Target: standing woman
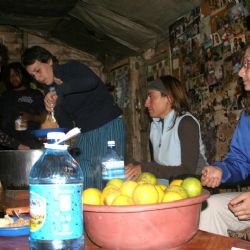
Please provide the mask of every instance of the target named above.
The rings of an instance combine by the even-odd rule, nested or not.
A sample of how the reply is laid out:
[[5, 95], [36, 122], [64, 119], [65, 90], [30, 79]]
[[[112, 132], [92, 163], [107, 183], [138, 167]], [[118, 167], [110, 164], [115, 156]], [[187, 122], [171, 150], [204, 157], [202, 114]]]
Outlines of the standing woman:
[[116, 140], [117, 151], [122, 157], [124, 154], [124, 129], [123, 120], [121, 116], [122, 112], [113, 99], [105, 85], [99, 77], [85, 65], [77, 61], [72, 60], [64, 64], [59, 64], [55, 61], [55, 57], [47, 50], [39, 46], [34, 46], [25, 50], [22, 56], [22, 63], [30, 75], [42, 84], [55, 87], [55, 92], [48, 92], [44, 100], [47, 111], [51, 112], [55, 111], [55, 117], [60, 127], [71, 129], [75, 126], [81, 128], [81, 134], [77, 137], [73, 146], [80, 148], [80, 154], [76, 157], [83, 171], [84, 177], [84, 188], [91, 187], [101, 187], [101, 168], [98, 164], [106, 151], [108, 140]]
[[149, 114], [152, 119], [150, 130], [150, 140], [152, 147], [154, 161], [149, 163], [133, 164], [128, 164], [126, 167], [126, 175], [128, 179], [136, 179], [141, 172], [150, 172], [156, 175], [157, 178], [182, 178], [188, 175], [193, 175], [200, 174], [200, 170], [206, 163], [206, 158], [204, 152], [204, 148], [201, 137], [199, 121], [188, 111], [190, 110], [189, 101], [184, 84], [172, 76], [167, 75], [148, 83], [148, 95], [144, 106], [148, 109]]

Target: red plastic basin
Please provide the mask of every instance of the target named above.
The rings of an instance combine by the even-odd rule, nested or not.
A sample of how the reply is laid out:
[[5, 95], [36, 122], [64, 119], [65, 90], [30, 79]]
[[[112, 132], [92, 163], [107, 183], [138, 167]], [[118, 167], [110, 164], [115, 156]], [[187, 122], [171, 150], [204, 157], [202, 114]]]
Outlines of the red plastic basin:
[[207, 190], [203, 190], [203, 192], [200, 196], [167, 203], [163, 203], [151, 205], [129, 206], [104, 206], [84, 205], [83, 210], [85, 230], [90, 238], [95, 244], [107, 249], [116, 250], [147, 250], [168, 249], [175, 248], [187, 242], [197, 233], [202, 202], [206, 200], [211, 195]]

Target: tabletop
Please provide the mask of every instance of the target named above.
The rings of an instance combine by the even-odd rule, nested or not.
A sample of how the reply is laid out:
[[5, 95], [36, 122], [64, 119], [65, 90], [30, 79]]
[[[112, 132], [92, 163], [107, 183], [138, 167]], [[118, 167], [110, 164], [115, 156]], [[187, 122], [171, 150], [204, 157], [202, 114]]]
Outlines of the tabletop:
[[[198, 230], [197, 234], [190, 241], [175, 250], [178, 250], [222, 250], [231, 250], [233, 246], [241, 249], [245, 249], [250, 250], [250, 242], [238, 239], [222, 236]], [[28, 236], [8, 237], [4, 237], [0, 236], [0, 250], [9, 250], [7, 249], [16, 250], [24, 250], [29, 249]], [[12, 211], [13, 207], [18, 212], [27, 212], [28, 200], [8, 199], [4, 194], [0, 192], [0, 211], [6, 212], [8, 210]], [[85, 245], [84, 250], [96, 250], [101, 249], [94, 244], [85, 236]]]
[[[244, 241], [243, 240], [226, 237], [202, 231], [199, 230], [195, 236], [187, 243], [176, 249], [177, 250], [230, 250], [235, 247], [242, 249], [250, 250], [250, 242]], [[0, 237], [0, 250], [25, 250], [29, 249], [28, 236], [21, 236], [17, 237]], [[99, 250], [100, 248], [92, 243], [86, 236], [85, 239], [85, 245], [84, 250]]]

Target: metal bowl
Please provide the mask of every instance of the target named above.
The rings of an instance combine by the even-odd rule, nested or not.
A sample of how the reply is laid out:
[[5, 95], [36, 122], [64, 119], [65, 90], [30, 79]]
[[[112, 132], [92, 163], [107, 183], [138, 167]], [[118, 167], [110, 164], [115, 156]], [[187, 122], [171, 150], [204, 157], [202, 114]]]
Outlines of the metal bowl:
[[28, 181], [29, 175], [31, 168], [38, 159], [42, 155], [43, 151], [42, 149], [37, 149], [35, 150], [0, 150], [0, 180], [2, 184], [4, 189], [28, 189], [28, 185], [29, 185]]

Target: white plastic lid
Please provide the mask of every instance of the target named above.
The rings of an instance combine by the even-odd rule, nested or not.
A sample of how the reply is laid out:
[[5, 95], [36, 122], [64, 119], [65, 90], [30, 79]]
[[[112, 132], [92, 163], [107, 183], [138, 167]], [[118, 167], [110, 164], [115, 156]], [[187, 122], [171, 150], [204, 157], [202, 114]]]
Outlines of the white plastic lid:
[[63, 132], [48, 132], [47, 135], [47, 139], [48, 143], [44, 143], [45, 148], [57, 149], [64, 150], [68, 148], [68, 145], [63, 145], [53, 144], [56, 142], [64, 138], [65, 137], [65, 133]]
[[68, 147], [68, 145], [64, 145], [54, 144], [44, 143], [44, 147], [47, 148], [61, 150], [66, 150]]
[[109, 146], [115, 146], [115, 141], [108, 141], [107, 144]]
[[48, 132], [47, 135], [47, 140], [53, 140], [57, 141], [64, 138], [65, 137], [65, 133], [63, 132]]

